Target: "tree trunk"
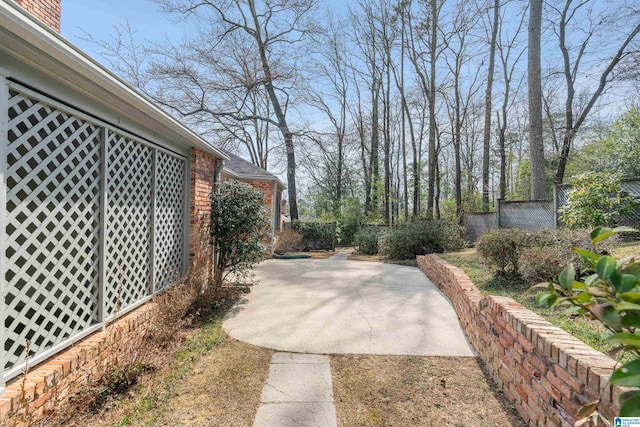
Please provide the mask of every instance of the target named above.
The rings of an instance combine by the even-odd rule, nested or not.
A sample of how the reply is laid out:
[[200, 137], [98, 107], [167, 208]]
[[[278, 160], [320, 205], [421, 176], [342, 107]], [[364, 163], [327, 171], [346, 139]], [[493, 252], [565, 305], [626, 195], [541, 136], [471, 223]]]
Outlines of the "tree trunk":
[[256, 31], [252, 32], [258, 46], [262, 69], [264, 73], [265, 82], [265, 86], [278, 121], [278, 126], [284, 140], [287, 156], [287, 179], [290, 216], [291, 220], [297, 220], [299, 216], [298, 212], [296, 190], [296, 166], [293, 139], [293, 135], [289, 129], [286, 118], [286, 114], [282, 108], [273, 84], [273, 77], [267, 56], [266, 47], [262, 39], [262, 35], [260, 30], [261, 26], [258, 17], [254, 1], [250, 0], [249, 5]]
[[485, 94], [485, 116], [483, 140], [483, 157], [482, 180], [482, 208], [483, 212], [489, 212], [489, 174], [491, 131], [492, 107], [492, 91], [494, 76], [495, 60], [500, 4], [500, 0], [494, 0], [494, 8], [492, 31], [490, 45], [489, 62], [486, 91]]
[[541, 27], [543, 0], [530, 0], [529, 20], [528, 73], [528, 89], [529, 123], [530, 128], [529, 135], [531, 175], [531, 189], [530, 200], [545, 200], [545, 169], [542, 121], [542, 95], [541, 72]]
[[436, 113], [435, 109], [436, 85], [437, 36], [438, 32], [438, 13], [437, 0], [430, 0], [431, 12], [431, 28], [430, 51], [430, 90], [428, 95], [429, 113], [429, 144], [428, 151], [429, 155], [428, 168], [428, 175], [427, 218], [433, 218], [434, 214], [434, 203], [436, 179], [437, 158], [436, 147]]

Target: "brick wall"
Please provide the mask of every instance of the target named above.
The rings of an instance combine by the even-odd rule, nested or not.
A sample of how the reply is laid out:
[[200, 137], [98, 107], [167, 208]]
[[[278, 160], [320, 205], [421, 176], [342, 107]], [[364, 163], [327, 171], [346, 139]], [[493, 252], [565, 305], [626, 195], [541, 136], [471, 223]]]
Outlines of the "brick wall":
[[24, 8], [29, 12], [39, 19], [45, 24], [54, 30], [60, 33], [61, 9], [61, 0], [15, 0], [16, 3]]
[[418, 264], [421, 270], [449, 296], [469, 340], [485, 363], [490, 373], [507, 398], [513, 403], [525, 421], [531, 426], [565, 426], [574, 424], [577, 411], [583, 405], [602, 397], [598, 410], [611, 423], [618, 410], [617, 397], [621, 392], [620, 388], [609, 385], [607, 381], [616, 364], [614, 360], [590, 347], [521, 305], [510, 298], [494, 296], [485, 297], [462, 270], [448, 263], [435, 255], [418, 256]]
[[212, 156], [197, 149], [193, 149], [191, 161], [191, 184], [190, 227], [189, 254], [190, 262], [189, 269], [190, 273], [204, 277], [210, 277], [213, 271], [213, 248], [210, 242], [209, 232], [210, 212], [210, 196], [214, 188], [216, 170], [219, 161]]
[[7, 427], [29, 425], [38, 421], [64, 406], [70, 397], [80, 391], [85, 384], [100, 377], [114, 361], [117, 356], [126, 348], [140, 349], [142, 340], [148, 330], [156, 308], [156, 304], [148, 303], [135, 310], [108, 326], [105, 331], [95, 333], [39, 365], [28, 372], [25, 380], [23, 374], [11, 381], [0, 396], [0, 425]]

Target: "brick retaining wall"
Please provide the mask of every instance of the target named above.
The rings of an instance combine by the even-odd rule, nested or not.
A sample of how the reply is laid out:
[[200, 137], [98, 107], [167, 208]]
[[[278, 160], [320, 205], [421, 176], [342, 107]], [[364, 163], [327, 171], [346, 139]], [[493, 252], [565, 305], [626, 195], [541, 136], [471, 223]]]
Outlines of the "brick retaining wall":
[[157, 304], [147, 303], [111, 324], [103, 331], [95, 333], [28, 371], [25, 381], [23, 374], [14, 379], [0, 396], [0, 426], [13, 427], [29, 425], [46, 416], [66, 403], [70, 397], [80, 391], [85, 384], [100, 377], [105, 370], [124, 349], [130, 348], [141, 349], [140, 342], [149, 329], [150, 322]]
[[484, 296], [462, 270], [434, 255], [417, 256], [418, 266], [451, 300], [467, 337], [485, 363], [489, 372], [507, 398], [513, 403], [524, 420], [531, 426], [557, 426], [574, 425], [576, 412], [583, 404], [602, 398], [598, 411], [611, 422], [618, 412], [617, 397], [623, 389], [608, 384], [608, 379], [616, 364], [614, 360], [590, 347], [510, 298], [495, 296]]

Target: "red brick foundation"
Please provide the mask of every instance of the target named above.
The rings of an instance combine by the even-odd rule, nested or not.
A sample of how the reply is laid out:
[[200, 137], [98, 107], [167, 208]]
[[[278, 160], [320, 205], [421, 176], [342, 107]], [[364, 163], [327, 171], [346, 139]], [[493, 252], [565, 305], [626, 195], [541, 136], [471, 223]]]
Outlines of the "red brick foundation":
[[566, 426], [574, 424], [577, 411], [582, 405], [602, 398], [598, 410], [610, 423], [618, 412], [617, 397], [622, 389], [608, 385], [608, 379], [616, 363], [613, 359], [595, 350], [521, 305], [510, 298], [483, 295], [464, 272], [435, 255], [417, 256], [419, 267], [431, 280], [445, 292], [452, 302], [467, 337], [485, 363], [490, 373], [507, 398], [513, 403], [524, 420], [531, 426]]
[[150, 324], [156, 305], [152, 303], [148, 303], [126, 315], [108, 326], [105, 331], [95, 333], [42, 363], [27, 373], [26, 379], [21, 375], [8, 384], [6, 390], [0, 396], [0, 427], [26, 426], [43, 418], [63, 405], [87, 383], [98, 378], [122, 351], [123, 348], [141, 348], [140, 342], [149, 329]]

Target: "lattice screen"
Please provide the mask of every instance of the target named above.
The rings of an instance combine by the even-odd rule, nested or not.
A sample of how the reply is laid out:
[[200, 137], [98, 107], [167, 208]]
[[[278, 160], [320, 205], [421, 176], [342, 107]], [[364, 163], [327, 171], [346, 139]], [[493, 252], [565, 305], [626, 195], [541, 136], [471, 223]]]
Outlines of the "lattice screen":
[[150, 239], [152, 180], [152, 148], [118, 134], [110, 132], [107, 139], [108, 154], [107, 205], [107, 246], [106, 281], [105, 302], [107, 316], [113, 315], [142, 299], [149, 294], [150, 267]]
[[10, 94], [9, 111], [7, 194], [7, 215], [5, 321], [5, 370], [23, 361], [26, 339], [31, 341], [31, 355], [36, 354], [82, 331], [98, 321], [98, 250], [99, 240], [100, 128], [50, 106], [12, 90]]
[[158, 152], [157, 162], [156, 205], [155, 235], [156, 239], [155, 250], [155, 285], [157, 291], [161, 290], [172, 283], [177, 276], [181, 273], [183, 264], [184, 230], [184, 185], [186, 164], [184, 160], [162, 152]]

